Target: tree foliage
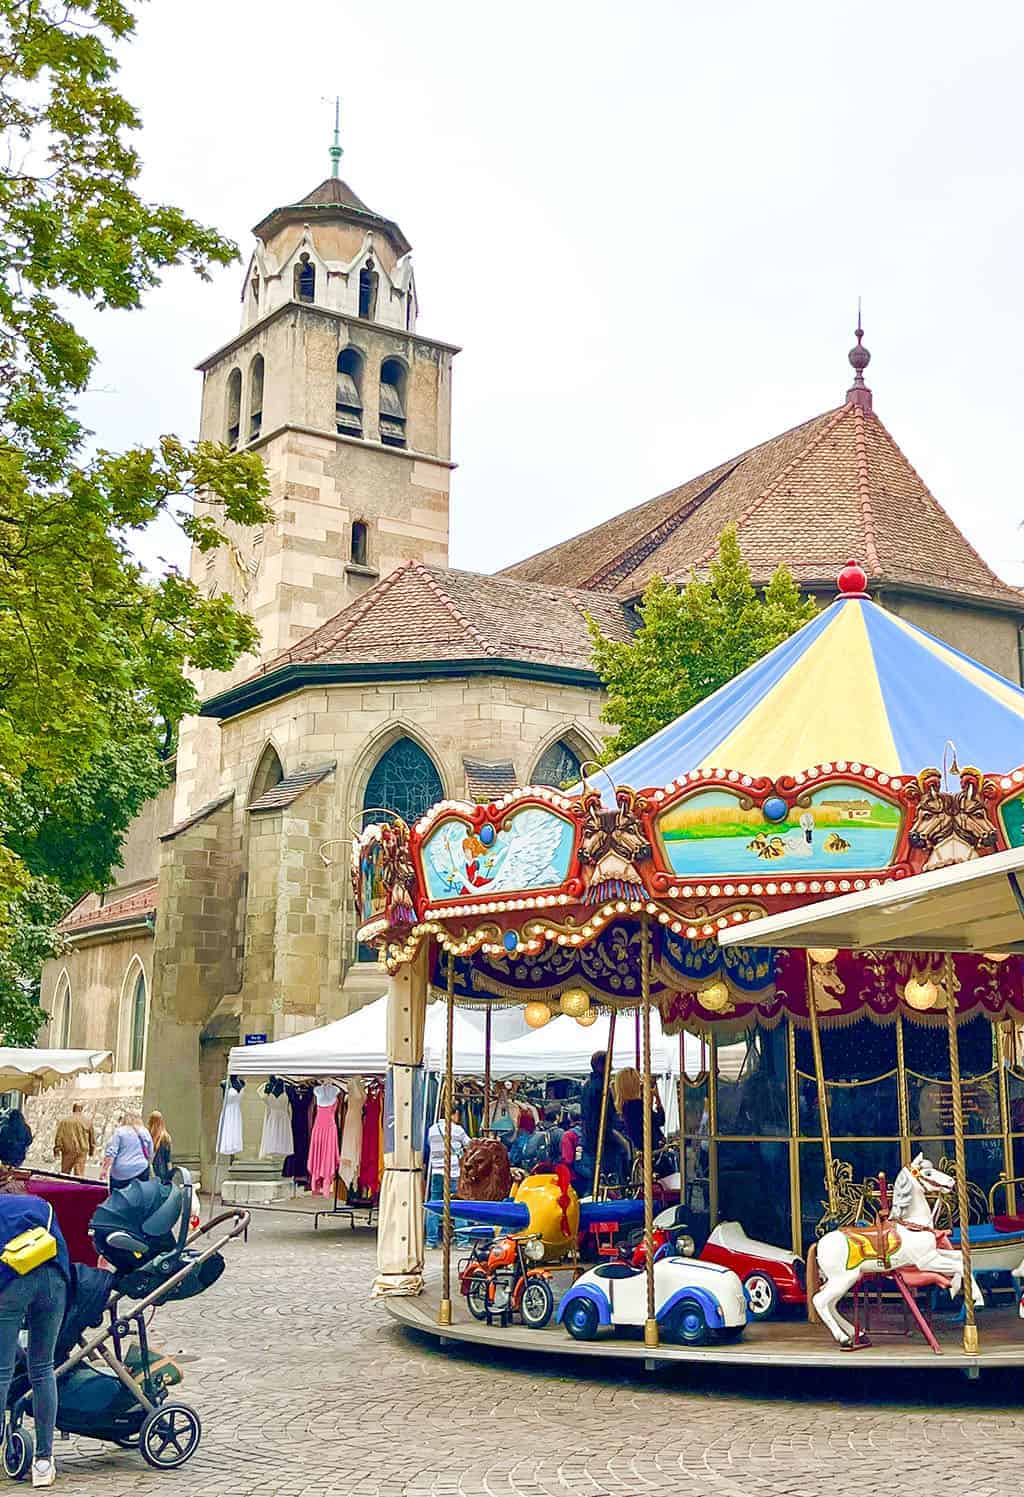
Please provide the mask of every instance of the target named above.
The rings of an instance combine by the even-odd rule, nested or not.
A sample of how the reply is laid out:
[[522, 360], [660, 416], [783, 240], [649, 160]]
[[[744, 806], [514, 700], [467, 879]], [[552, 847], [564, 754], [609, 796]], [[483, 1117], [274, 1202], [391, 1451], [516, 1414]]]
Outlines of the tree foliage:
[[[173, 516], [202, 551], [226, 542], [225, 522], [252, 524], [268, 518], [266, 474], [258, 455], [165, 436], [154, 446], [118, 454], [92, 448], [75, 409], [95, 367], [95, 351], [73, 323], [77, 306], [132, 311], [170, 267], [187, 266], [201, 276], [236, 257], [234, 245], [174, 207], [147, 201], [136, 190], [141, 161], [130, 140], [140, 118], [116, 88], [116, 47], [134, 31], [134, 8], [120, 0], [0, 0], [0, 121], [5, 149], [0, 161], [0, 1029], [31, 983], [61, 904], [108, 878], [130, 816], [162, 780], [157, 747], [168, 743], [181, 716], [196, 705], [190, 670], [227, 667], [257, 640], [253, 624], [226, 595], [209, 598], [176, 570], [149, 577], [132, 549], [139, 533], [163, 515]], [[190, 504], [200, 494], [205, 504], [198, 516]]]
[[704, 579], [694, 576], [682, 590], [657, 576], [649, 582], [639, 606], [640, 628], [628, 643], [605, 637], [593, 619], [588, 620], [596, 666], [608, 695], [601, 718], [619, 729], [606, 744], [605, 763], [639, 744], [739, 674], [815, 616], [814, 600], [803, 598], [787, 568], [779, 567], [762, 593], [756, 589], [740, 550], [734, 526], [722, 534], [717, 556]]

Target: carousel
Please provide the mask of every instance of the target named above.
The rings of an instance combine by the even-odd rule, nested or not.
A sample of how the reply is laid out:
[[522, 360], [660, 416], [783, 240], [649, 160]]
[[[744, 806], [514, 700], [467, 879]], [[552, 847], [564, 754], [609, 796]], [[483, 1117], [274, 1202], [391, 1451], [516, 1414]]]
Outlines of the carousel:
[[[922, 1365], [944, 1355], [974, 1375], [984, 1363], [1024, 1364], [1024, 1329], [1018, 1308], [1024, 1229], [1016, 1195], [1024, 1178], [1024, 1071], [1017, 1041], [1024, 1018], [1024, 767], [1024, 691], [872, 602], [853, 562], [840, 573], [837, 600], [764, 659], [649, 740], [573, 789], [523, 788], [488, 806], [444, 800], [410, 827], [397, 819], [368, 826], [353, 842], [353, 881], [360, 940], [376, 945], [390, 980], [384, 1175], [376, 1289], [399, 1320], [440, 1336], [562, 1353], [768, 1362]], [[536, 1028], [563, 1014], [585, 1027], [606, 1011], [610, 1062], [617, 1018], [636, 1016], [644, 1134], [631, 1187], [613, 1188], [602, 1167], [611, 1065], [606, 1065], [592, 1181], [547, 1164], [496, 1201], [452, 1199], [449, 1116], [444, 1198], [426, 1204], [444, 1216], [439, 1272], [423, 1273], [423, 1044], [426, 1004], [445, 1003], [450, 1042], [456, 1006], [521, 1005]], [[673, 1172], [654, 1156], [651, 1036], [654, 1009], [666, 1034], [699, 1036], [699, 1069], [679, 1073]], [[719, 1062], [741, 1042], [743, 1066]]]

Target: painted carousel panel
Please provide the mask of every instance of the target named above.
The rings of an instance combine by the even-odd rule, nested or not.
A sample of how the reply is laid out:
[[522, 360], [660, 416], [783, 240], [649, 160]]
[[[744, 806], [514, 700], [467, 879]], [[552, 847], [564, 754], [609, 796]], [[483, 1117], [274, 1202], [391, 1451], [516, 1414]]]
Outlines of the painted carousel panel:
[[903, 814], [901, 807], [859, 785], [838, 783], [820, 787], [791, 804], [771, 795], [759, 806], [726, 789], [703, 790], [666, 810], [657, 821], [657, 834], [667, 863], [678, 875], [693, 876], [754, 873], [786, 869], [822, 872], [852, 869], [883, 869], [893, 862]]
[[540, 806], [526, 806], [505, 818], [485, 819], [477, 826], [458, 816], [445, 818], [426, 838], [419, 853], [426, 890], [431, 900], [486, 896], [511, 891], [518, 892], [559, 886], [567, 880], [572, 859], [575, 829], [569, 820]]

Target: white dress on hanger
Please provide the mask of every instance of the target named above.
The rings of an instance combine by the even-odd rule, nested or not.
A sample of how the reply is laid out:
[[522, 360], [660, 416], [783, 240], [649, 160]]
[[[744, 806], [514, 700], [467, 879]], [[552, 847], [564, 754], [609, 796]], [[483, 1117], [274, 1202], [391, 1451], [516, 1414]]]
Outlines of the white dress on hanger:
[[242, 1152], [243, 1142], [241, 1104], [241, 1093], [235, 1090], [229, 1083], [225, 1089], [219, 1126], [216, 1149], [218, 1154], [233, 1156]]
[[264, 1102], [265, 1114], [259, 1152], [259, 1157], [286, 1156], [292, 1153], [293, 1145], [289, 1099], [285, 1093], [274, 1095], [264, 1086], [258, 1091]]
[[348, 1187], [352, 1185], [358, 1176], [361, 1162], [363, 1128], [363, 1109], [366, 1097], [366, 1089], [361, 1077], [355, 1076], [349, 1082], [347, 1092], [347, 1103], [340, 1151], [339, 1178]]

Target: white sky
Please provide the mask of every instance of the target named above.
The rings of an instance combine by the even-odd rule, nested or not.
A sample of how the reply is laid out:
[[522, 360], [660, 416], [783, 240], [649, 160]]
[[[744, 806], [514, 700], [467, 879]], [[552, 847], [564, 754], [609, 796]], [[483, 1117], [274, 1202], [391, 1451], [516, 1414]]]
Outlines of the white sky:
[[[122, 85], [143, 113], [144, 190], [224, 229], [249, 253], [249, 228], [274, 206], [296, 200], [328, 174], [331, 113], [322, 96], [343, 94], [343, 176], [371, 207], [398, 220], [415, 248], [422, 332], [456, 343], [452, 563], [489, 571], [608, 517], [842, 400], [858, 292], [862, 295], [876, 409], [937, 497], [999, 572], [1024, 583], [1024, 495], [1016, 442], [1024, 394], [1022, 89], [1024, 7], [998, 0], [974, 10], [940, 0], [844, 5], [813, 0], [521, 0], [510, 6], [471, 0], [277, 0], [150, 0], [124, 62]], [[195, 435], [201, 387], [192, 365], [236, 332], [240, 266], [205, 285], [178, 271], [140, 312], [88, 318], [103, 363], [84, 412], [102, 444], [119, 448], [168, 430]], [[161, 536], [158, 554], [182, 560], [182, 547]]]

